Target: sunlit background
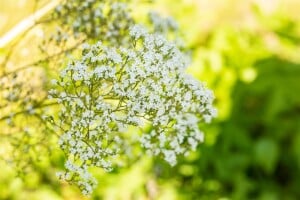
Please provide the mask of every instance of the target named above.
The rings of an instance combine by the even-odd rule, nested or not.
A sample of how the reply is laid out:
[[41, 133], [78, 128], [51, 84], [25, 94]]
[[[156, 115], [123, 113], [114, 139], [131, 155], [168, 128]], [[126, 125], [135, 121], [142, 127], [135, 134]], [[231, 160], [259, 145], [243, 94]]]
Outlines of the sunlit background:
[[[170, 15], [179, 22], [183, 39], [192, 51], [193, 62], [187, 72], [204, 82], [214, 91], [216, 98], [215, 104], [218, 109], [218, 118], [211, 124], [204, 128], [206, 135], [205, 142], [192, 155], [181, 159], [175, 167], [171, 167], [159, 159], [143, 158], [132, 166], [117, 170], [109, 174], [100, 171], [96, 172], [99, 184], [92, 197], [94, 199], [194, 199], [209, 200], [220, 199], [300, 200], [300, 14], [300, 1], [296, 0], [176, 0], [136, 1], [132, 4], [136, 16], [143, 15], [144, 11], [153, 9], [166, 16]], [[36, 165], [33, 171], [22, 173], [23, 168], [15, 168], [0, 159], [0, 199], [33, 200], [86, 199], [77, 188], [58, 181], [55, 176], [55, 169], [50, 166], [61, 166], [63, 162], [61, 155], [54, 153], [48, 161]], [[10, 48], [16, 48], [3, 67], [13, 69], [17, 66], [29, 63], [39, 57], [36, 45], [44, 33], [40, 26], [33, 28], [32, 33], [15, 46], [7, 33], [51, 1], [45, 0], [0, 0], [0, 63], [5, 62]], [[34, 86], [37, 97], [43, 96], [43, 88], [39, 87], [43, 74], [29, 68], [30, 84]], [[6, 110], [0, 107], [0, 140], [5, 137], [5, 120], [1, 120]], [[8, 145], [0, 144], [0, 155], [5, 156], [10, 149]], [[0, 67], [0, 77], [3, 70]]]

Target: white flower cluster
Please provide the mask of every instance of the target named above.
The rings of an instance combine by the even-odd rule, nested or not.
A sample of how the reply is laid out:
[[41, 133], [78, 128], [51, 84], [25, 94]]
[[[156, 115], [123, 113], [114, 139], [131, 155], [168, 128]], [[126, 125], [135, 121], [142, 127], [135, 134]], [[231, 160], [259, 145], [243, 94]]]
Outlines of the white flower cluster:
[[[122, 30], [127, 30], [133, 21], [130, 16], [128, 10], [127, 4], [121, 2], [116, 0], [105, 1], [97, 0], [64, 0], [60, 5], [56, 7], [54, 14], [54, 18], [60, 19], [61, 23], [60, 28], [65, 28], [70, 29], [72, 33], [75, 37], [84, 34], [90, 39], [96, 39], [100, 37], [106, 41], [118, 43], [124, 42], [122, 35]], [[65, 37], [64, 34], [56, 34], [55, 38], [58, 41], [62, 40], [61, 37]]]
[[171, 17], [164, 17], [160, 15], [156, 12], [152, 11], [148, 13], [148, 21], [150, 25], [149, 28], [150, 29], [152, 33], [157, 33], [162, 35], [168, 39], [169, 41], [173, 41], [176, 45], [178, 49], [179, 49], [187, 54], [189, 53], [188, 49], [187, 49], [183, 40], [182, 41], [181, 33], [179, 29], [179, 26], [175, 20]]
[[73, 163], [69, 161], [68, 160], [65, 164], [65, 167], [68, 171], [64, 173], [62, 172], [57, 172], [56, 175], [58, 177], [61, 179], [69, 181], [76, 179], [76, 176], [80, 177], [80, 181], [79, 179], [77, 182], [78, 187], [83, 191], [81, 192], [85, 195], [87, 195], [91, 194], [96, 184], [98, 183], [96, 179], [89, 173], [87, 169], [87, 165], [78, 166]]
[[94, 179], [88, 172], [89, 167], [100, 167], [108, 171], [112, 169], [114, 159], [122, 149], [123, 138], [122, 133], [129, 126], [143, 127], [150, 124], [153, 130], [149, 133], [141, 133], [140, 138], [140, 143], [150, 154], [163, 157], [170, 165], [176, 165], [177, 155], [186, 154], [191, 150], [195, 150], [198, 144], [203, 141], [204, 135], [199, 129], [198, 125], [201, 121], [208, 122], [216, 115], [216, 111], [213, 107], [213, 93], [192, 77], [184, 73], [188, 63], [188, 58], [176, 47], [175, 43], [170, 42], [161, 35], [149, 33], [142, 25], [134, 25], [129, 32], [132, 43], [126, 47], [113, 48], [99, 42], [94, 45], [84, 44], [82, 59], [70, 62], [66, 68], [62, 70], [59, 79], [52, 82], [59, 89], [49, 91], [49, 96], [56, 98], [62, 106], [59, 116], [59, 122], [57, 123], [63, 132], [58, 143], [68, 157], [66, 172], [59, 174], [61, 178], [79, 185], [85, 194], [89, 194], [96, 183]]

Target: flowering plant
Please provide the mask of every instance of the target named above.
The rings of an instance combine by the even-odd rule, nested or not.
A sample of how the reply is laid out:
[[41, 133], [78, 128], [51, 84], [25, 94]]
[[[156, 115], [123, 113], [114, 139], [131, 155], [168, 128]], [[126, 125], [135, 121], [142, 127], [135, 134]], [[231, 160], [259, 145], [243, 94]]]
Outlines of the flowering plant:
[[195, 150], [198, 144], [205, 138], [198, 125], [201, 121], [208, 122], [215, 116], [216, 112], [212, 105], [214, 95], [204, 85], [185, 73], [188, 62], [186, 55], [179, 50], [175, 43], [168, 41], [162, 34], [150, 33], [142, 25], [134, 25], [129, 29], [130, 44], [116, 48], [100, 42], [94, 45], [84, 44], [81, 59], [73, 60], [62, 70], [58, 79], [51, 82], [59, 88], [49, 92], [51, 98], [56, 98], [61, 107], [57, 123], [62, 132], [58, 143], [67, 156], [66, 172], [57, 174], [60, 178], [77, 184], [85, 194], [91, 193], [96, 181], [88, 171], [89, 167], [100, 167], [107, 171], [111, 170], [115, 159], [120, 152], [124, 152], [124, 138], [121, 134], [130, 126], [140, 127], [151, 126], [151, 133], [142, 131], [139, 135], [139, 141], [149, 154], [162, 157], [171, 165], [175, 165], [177, 155], [186, 154], [191, 150]]
[[[22, 170], [40, 159], [40, 155], [50, 154], [56, 146], [52, 143], [56, 141], [66, 156], [65, 171], [56, 173], [59, 178], [77, 185], [85, 195], [90, 195], [98, 182], [90, 171], [93, 167], [110, 171], [128, 158], [137, 156], [130, 150], [138, 144], [140, 153], [145, 151], [149, 155], [161, 157], [173, 167], [176, 163], [179, 155], [186, 155], [204, 140], [204, 134], [199, 128], [199, 124], [209, 122], [217, 114], [213, 106], [213, 93], [200, 82], [185, 73], [190, 59], [179, 36], [178, 26], [174, 19], [161, 17], [156, 12], [149, 12], [147, 26], [139, 25], [131, 14], [126, 3], [115, 0], [108, 1], [86, 0], [64, 0], [59, 3], [54, 12], [37, 21], [35, 25], [47, 24], [47, 27], [57, 26], [55, 32], [45, 33], [38, 46], [41, 58], [9, 70], [10, 51], [2, 64], [4, 68], [0, 75], [0, 121], [6, 121], [5, 134], [12, 145], [13, 156], [5, 156], [14, 159]], [[33, 76], [40, 79], [37, 83], [31, 80]], [[32, 159], [32, 151], [38, 155], [36, 159]], [[48, 76], [54, 77], [50, 86]], [[58, 114], [50, 112], [59, 110]]]

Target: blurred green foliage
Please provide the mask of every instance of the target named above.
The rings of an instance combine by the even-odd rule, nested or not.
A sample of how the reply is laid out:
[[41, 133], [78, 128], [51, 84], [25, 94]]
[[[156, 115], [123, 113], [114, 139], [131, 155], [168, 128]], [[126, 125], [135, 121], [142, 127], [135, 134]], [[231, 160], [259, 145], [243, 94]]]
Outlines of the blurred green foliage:
[[[198, 170], [188, 176], [183, 175], [179, 177], [180, 187], [188, 197], [190, 199], [215, 199], [223, 196], [235, 199], [262, 199], [266, 200], [281, 199], [298, 199], [300, 196], [299, 188], [300, 184], [299, 178], [300, 168], [299, 162], [300, 158], [299, 150], [300, 120], [299, 110], [300, 100], [299, 95], [300, 87], [299, 83], [300, 69], [300, 64], [296, 64], [275, 56], [259, 60], [254, 65], [257, 70], [257, 78], [251, 83], [244, 83], [238, 79], [232, 91], [232, 109], [229, 117], [215, 125], [218, 126], [219, 134], [214, 145], [203, 145], [199, 151], [199, 158], [185, 164]], [[180, 165], [172, 174], [180, 174]]]
[[[177, 167], [171, 170], [163, 167], [160, 173], [166, 180], [172, 179], [176, 180], [177, 189], [182, 199], [257, 199], [267, 200], [286, 199], [300, 199], [300, 183], [299, 179], [300, 171], [300, 147], [299, 143], [300, 133], [300, 65], [298, 52], [300, 42], [299, 21], [294, 18], [276, 12], [270, 16], [264, 15], [255, 7], [252, 11], [255, 17], [255, 28], [236, 26], [229, 23], [212, 28], [204, 40], [200, 41], [201, 45], [194, 46], [200, 63], [205, 68], [200, 70], [195, 67], [190, 70], [197, 73], [202, 80], [209, 79], [209, 84], [215, 88], [220, 114], [219, 120], [211, 127], [207, 127], [207, 138], [206, 142], [191, 160], [184, 159]], [[153, 165], [162, 166], [159, 162]]]
[[[293, 200], [300, 199], [300, 53], [300, 21], [292, 15], [294, 8], [292, 3], [285, 11], [279, 6], [270, 13], [264, 12], [262, 8], [247, 1], [246, 9], [240, 9], [238, 1], [230, 0], [224, 4], [219, 1], [206, 5], [211, 12], [204, 12], [202, 1], [180, 1], [176, 4], [170, 0], [156, 2], [153, 7], [172, 14], [179, 22], [183, 28], [183, 34], [193, 52], [194, 61], [189, 72], [203, 80], [214, 90], [217, 98], [216, 103], [219, 110], [219, 118], [207, 127], [203, 127], [206, 133], [206, 141], [198, 150], [186, 158], [182, 158], [176, 167], [172, 168], [161, 160], [146, 158], [136, 162], [132, 167], [121, 169], [110, 174], [99, 173], [99, 187], [92, 198], [97, 199], [210, 199], [234, 199]], [[37, 166], [35, 173], [25, 176], [22, 183], [14, 176], [12, 170], [6, 167], [0, 173], [0, 199], [82, 199], [78, 192], [69, 189], [65, 191], [66, 185], [60, 186], [53, 176], [54, 172], [47, 165]], [[63, 164], [62, 155], [52, 155], [54, 165], [59, 166]]]

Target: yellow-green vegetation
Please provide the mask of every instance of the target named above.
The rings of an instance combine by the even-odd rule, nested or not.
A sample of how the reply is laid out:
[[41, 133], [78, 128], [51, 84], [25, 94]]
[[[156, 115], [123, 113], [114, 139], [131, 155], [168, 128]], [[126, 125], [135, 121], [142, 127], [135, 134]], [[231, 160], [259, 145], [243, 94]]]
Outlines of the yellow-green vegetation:
[[[146, 22], [146, 11], [155, 10], [163, 16], [171, 16], [179, 23], [179, 34], [186, 45], [185, 50], [191, 54], [193, 60], [187, 72], [196, 78], [207, 83], [207, 87], [214, 91], [218, 117], [209, 124], [199, 124], [205, 135], [204, 143], [200, 144], [195, 152], [191, 152], [187, 157], [179, 157], [175, 166], [170, 166], [161, 158], [151, 158], [134, 146], [132, 150], [137, 158], [128, 158], [129, 163], [108, 173], [98, 169], [91, 169], [98, 181], [98, 186], [90, 197], [85, 197], [75, 186], [59, 180], [54, 174], [63, 169], [66, 158], [56, 143], [59, 130], [44, 124], [44, 119], [38, 117], [45, 113], [57, 116], [58, 108], [54, 102], [47, 99], [47, 91], [51, 88], [50, 79], [58, 77], [59, 70], [66, 66], [65, 52], [71, 52], [74, 57], [78, 57], [77, 46], [86, 40], [95, 41], [99, 35], [92, 33], [65, 41], [62, 37], [58, 45], [43, 39], [55, 30], [56, 22], [48, 22], [51, 9], [38, 19], [42, 22], [20, 32], [9, 41], [3, 39], [18, 23], [47, 6], [51, 1], [37, 0], [1, 0], [0, 15], [0, 166], [0, 199], [52, 199], [187, 199], [198, 199], [203, 200], [220, 199], [300, 200], [300, 38], [300, 18], [299, 14], [300, 2], [296, 0], [275, 0], [271, 1], [259, 0], [181, 0], [133, 1], [129, 3], [135, 19]], [[23, 101], [14, 101], [14, 96], [7, 96], [6, 88], [13, 88], [14, 94]], [[137, 129], [129, 129], [128, 135]], [[53, 1], [59, 5], [61, 1]], [[18, 75], [14, 77], [15, 69]], [[14, 117], [14, 121], [9, 120]]]

